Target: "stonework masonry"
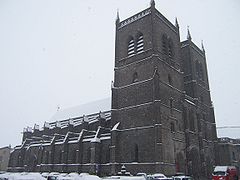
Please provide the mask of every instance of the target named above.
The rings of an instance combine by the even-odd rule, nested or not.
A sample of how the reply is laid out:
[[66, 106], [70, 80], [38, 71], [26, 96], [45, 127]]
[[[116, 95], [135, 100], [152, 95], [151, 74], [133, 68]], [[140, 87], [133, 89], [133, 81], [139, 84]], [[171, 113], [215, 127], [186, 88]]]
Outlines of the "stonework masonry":
[[0, 148], [0, 171], [5, 171], [7, 170], [9, 161], [11, 148], [10, 146], [8, 146]]
[[204, 47], [198, 48], [192, 41], [189, 30], [187, 41], [180, 42], [179, 27], [177, 20], [175, 26], [163, 16], [155, 7], [155, 3], [153, 0], [150, 7], [123, 21], [117, 18], [116, 23], [115, 56], [114, 79], [112, 86], [112, 107], [109, 111], [48, 123], [41, 129], [37, 126], [32, 130], [27, 128], [23, 134], [23, 140], [21, 145], [15, 147], [11, 155], [9, 171], [33, 171], [88, 172], [103, 175], [117, 174], [123, 164], [133, 174], [138, 172], [155, 173], [160, 172], [170, 176], [179, 171], [197, 178], [210, 177], [215, 161], [215, 149], [217, 145], [216, 127], [213, 107], [210, 94], [206, 59]]
[[216, 163], [217, 165], [226, 166], [236, 166], [239, 170], [240, 164], [240, 140], [238, 139], [233, 139], [226, 137], [218, 138], [218, 141], [216, 151]]

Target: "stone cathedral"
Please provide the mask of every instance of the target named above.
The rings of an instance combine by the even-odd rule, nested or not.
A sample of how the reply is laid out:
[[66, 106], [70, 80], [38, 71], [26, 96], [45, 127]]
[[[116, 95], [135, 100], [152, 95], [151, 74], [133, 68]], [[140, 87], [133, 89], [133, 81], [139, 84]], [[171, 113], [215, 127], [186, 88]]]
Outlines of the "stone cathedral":
[[97, 173], [101, 175], [114, 175], [120, 170], [123, 164], [132, 175], [138, 172], [155, 173], [162, 173], [170, 175], [180, 172], [200, 178], [209, 176], [215, 163], [216, 129], [213, 107], [210, 94], [206, 59], [204, 47], [199, 48], [192, 42], [190, 33], [188, 29], [187, 40], [180, 42], [179, 27], [177, 20], [174, 25], [155, 8], [155, 2], [152, 0], [150, 7], [122, 21], [117, 15], [116, 24], [114, 80], [111, 87], [112, 95], [111, 109], [107, 111], [65, 119], [60, 119], [55, 122], [45, 122], [42, 128], [36, 125], [31, 129], [26, 129], [23, 134], [23, 140], [21, 145], [15, 147], [11, 154], [10, 160], [9, 171], [72, 172], [82, 172]]

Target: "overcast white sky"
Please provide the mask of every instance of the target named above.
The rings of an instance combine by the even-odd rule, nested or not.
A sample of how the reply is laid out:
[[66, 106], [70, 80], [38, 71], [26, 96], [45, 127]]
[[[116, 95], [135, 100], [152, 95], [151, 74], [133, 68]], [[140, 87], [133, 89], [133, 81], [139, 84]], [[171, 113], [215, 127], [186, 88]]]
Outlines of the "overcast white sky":
[[[115, 26], [116, 10], [120, 10], [120, 19], [122, 20], [148, 7], [150, 0], [63, 0], [0, 0], [0, 122], [0, 147], [11, 144], [14, 146], [21, 143], [21, 133], [24, 127], [32, 126], [36, 123], [42, 126], [44, 122], [50, 120], [59, 105], [62, 109], [104, 98], [109, 97], [111, 93], [110, 86], [113, 76]], [[156, 0], [156, 8], [172, 22], [177, 16], [181, 30], [181, 39], [186, 40], [186, 29], [189, 24], [193, 41], [199, 46], [204, 39], [207, 58], [212, 99], [215, 107], [215, 114], [217, 126], [234, 125], [240, 126], [239, 112], [240, 108], [240, 86], [239, 82], [240, 50], [240, 25], [239, 21], [240, 15], [240, 0], [187, 0], [183, 1], [175, 0]]]

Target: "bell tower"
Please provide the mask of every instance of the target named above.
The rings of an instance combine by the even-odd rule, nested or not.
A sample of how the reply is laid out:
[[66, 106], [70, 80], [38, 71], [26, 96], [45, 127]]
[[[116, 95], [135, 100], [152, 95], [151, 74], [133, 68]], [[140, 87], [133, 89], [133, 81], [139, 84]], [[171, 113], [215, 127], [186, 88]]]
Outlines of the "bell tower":
[[[112, 87], [112, 109], [115, 111], [121, 111], [147, 105], [156, 101], [160, 101], [167, 106], [170, 106], [170, 99], [172, 99], [172, 106], [175, 106], [181, 97], [181, 94], [183, 90], [183, 75], [180, 56], [180, 48], [179, 27], [177, 22], [175, 26], [170, 22], [159, 12], [155, 8], [155, 2], [151, 0], [151, 6], [127, 19], [122, 21], [120, 21], [119, 15], [117, 15], [116, 24], [115, 57], [114, 80]], [[125, 127], [150, 125], [156, 123], [145, 119], [141, 121], [142, 118], [128, 120], [120, 120], [121, 118], [115, 120], [120, 123]], [[158, 118], [154, 118], [155, 122]], [[123, 112], [119, 114], [122, 116]]]
[[[114, 158], [112, 158], [112, 163], [130, 163], [138, 161], [138, 170], [142, 168], [150, 173], [159, 172], [164, 172], [167, 174], [175, 174], [175, 153], [184, 149], [184, 136], [180, 136], [180, 142], [174, 142], [173, 137], [175, 132], [182, 131], [182, 127], [181, 102], [183, 90], [183, 75], [180, 54], [180, 48], [179, 27], [177, 22], [175, 26], [163, 16], [155, 7], [155, 1], [151, 0], [150, 7], [120, 22], [119, 14], [117, 15], [116, 24], [115, 55], [114, 80], [112, 87], [112, 127], [118, 124], [118, 128], [113, 130], [118, 134], [116, 140], [112, 143]], [[132, 172], [137, 171], [136, 166], [126, 166]], [[180, 150], [174, 148], [176, 143]]]

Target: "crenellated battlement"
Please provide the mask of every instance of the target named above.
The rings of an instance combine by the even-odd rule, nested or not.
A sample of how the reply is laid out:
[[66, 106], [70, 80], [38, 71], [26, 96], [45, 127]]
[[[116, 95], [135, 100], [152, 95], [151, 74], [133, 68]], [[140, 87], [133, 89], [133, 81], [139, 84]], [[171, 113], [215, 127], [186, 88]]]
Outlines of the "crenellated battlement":
[[146, 16], [151, 14], [151, 9], [149, 8], [147, 9], [146, 9], [140, 12], [139, 13], [132, 16], [126, 19], [119, 23], [119, 25], [118, 29], [120, 29], [129, 24], [142, 18]]

